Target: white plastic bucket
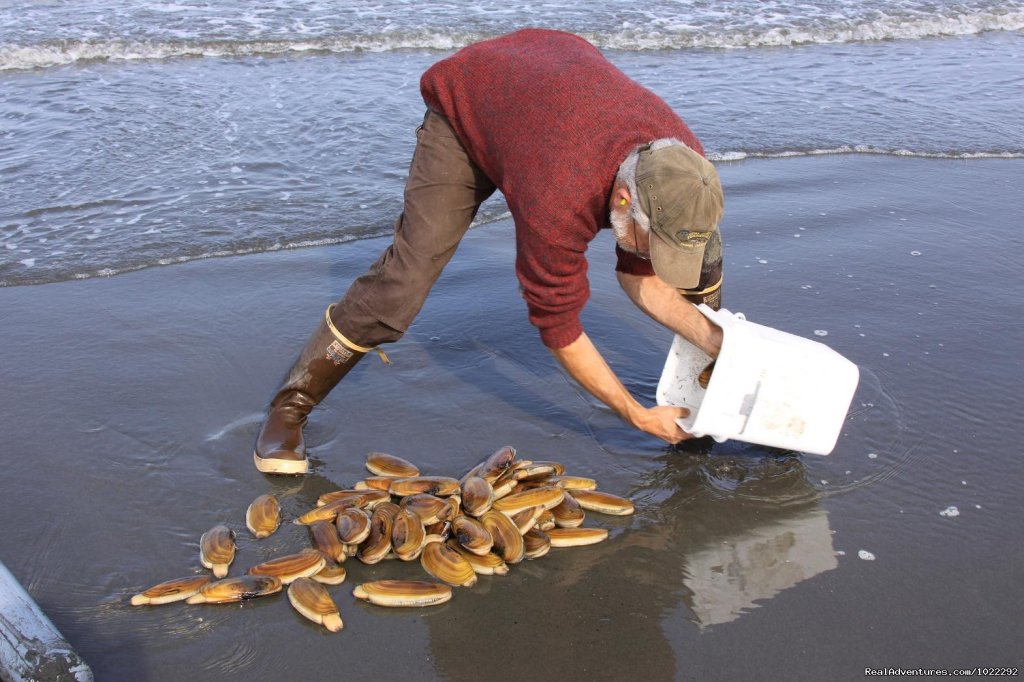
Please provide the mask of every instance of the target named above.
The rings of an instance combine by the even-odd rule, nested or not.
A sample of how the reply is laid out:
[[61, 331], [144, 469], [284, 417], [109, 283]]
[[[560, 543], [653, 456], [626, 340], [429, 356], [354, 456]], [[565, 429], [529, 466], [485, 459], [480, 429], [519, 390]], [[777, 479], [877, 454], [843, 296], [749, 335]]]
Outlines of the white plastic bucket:
[[703, 304], [697, 308], [724, 332], [722, 346], [706, 390], [698, 382], [698, 377], [712, 360], [708, 355], [678, 335], [673, 342], [657, 389], [657, 404], [685, 407], [690, 410], [689, 416], [678, 421], [682, 428], [697, 437], [710, 436], [720, 442], [731, 439], [827, 456], [834, 448], [859, 380], [858, 366], [824, 344], [747, 321], [742, 314], [734, 314], [725, 309], [715, 311]]

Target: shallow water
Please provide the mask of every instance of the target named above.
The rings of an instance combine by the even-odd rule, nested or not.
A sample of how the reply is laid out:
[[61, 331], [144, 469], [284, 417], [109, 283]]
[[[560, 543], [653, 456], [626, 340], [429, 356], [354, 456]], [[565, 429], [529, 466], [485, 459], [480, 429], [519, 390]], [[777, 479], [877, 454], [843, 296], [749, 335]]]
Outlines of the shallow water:
[[[266, 398], [324, 306], [385, 245], [379, 240], [176, 265], [108, 278], [0, 290], [3, 363], [0, 409], [9, 447], [1, 557], [102, 679], [322, 678], [339, 674], [438, 679], [640, 675], [655, 679], [700, 679], [719, 676], [854, 679], [868, 666], [1014, 665], [1019, 654], [1021, 578], [1021, 461], [1015, 451], [1022, 284], [1014, 261], [1022, 242], [1011, 216], [1023, 186], [1019, 161], [844, 156], [742, 161], [721, 167], [730, 196], [725, 305], [756, 321], [826, 342], [861, 366], [862, 381], [835, 453], [824, 458], [742, 444], [698, 442], [670, 450], [628, 428], [564, 379], [529, 327], [512, 272], [511, 224], [501, 220], [472, 231], [412, 330], [390, 350], [393, 366], [368, 358], [315, 414], [308, 431], [317, 471], [306, 478], [270, 479], [251, 466], [251, 448]], [[155, 582], [196, 571], [199, 534], [222, 521], [240, 530], [240, 552], [231, 573], [307, 543], [304, 529], [290, 525], [258, 543], [244, 531], [244, 509], [259, 493], [276, 492], [289, 519], [313, 505], [318, 494], [361, 478], [364, 454], [377, 449], [409, 457], [430, 473], [458, 473], [506, 442], [533, 458], [554, 459], [637, 502], [636, 516], [591, 521], [612, 530], [610, 541], [593, 547], [559, 551], [479, 583], [440, 608], [396, 613], [354, 602], [350, 588], [364, 579], [421, 576], [419, 566], [349, 562], [350, 578], [332, 591], [347, 627], [333, 635], [305, 621], [280, 597], [234, 606], [132, 608], [128, 597]], [[652, 399], [670, 338], [629, 304], [613, 282], [610, 239], [604, 234], [591, 249], [593, 296], [583, 320], [612, 365], [635, 394]], [[494, 656], [512, 641], [529, 641], [530, 656]]]
[[[0, 0], [0, 419], [6, 450], [0, 557], [103, 680], [408, 678], [573, 679], [862, 679], [865, 667], [1020, 665], [1024, 573], [1017, 434], [1024, 310], [1018, 208], [1023, 204], [1024, 6], [1017, 0], [822, 2], [527, 3], [325, 3], [320, 0], [164, 2]], [[270, 479], [254, 471], [250, 453], [267, 398], [322, 311], [377, 254], [396, 216], [421, 105], [419, 73], [463, 44], [527, 25], [563, 28], [589, 37], [624, 71], [665, 98], [693, 128], [720, 169], [727, 196], [725, 306], [756, 321], [826, 343], [859, 365], [862, 378], [836, 449], [828, 458], [704, 440], [669, 449], [630, 429], [565, 378], [529, 326], [513, 274], [512, 229], [500, 198], [492, 199], [387, 368], [368, 358], [315, 413], [307, 431], [316, 470], [305, 478]], [[302, 619], [281, 596], [236, 606], [130, 608], [129, 596], [157, 581], [198, 572], [198, 537], [217, 522], [238, 529], [240, 553], [231, 573], [308, 543], [304, 529], [289, 524], [259, 543], [244, 530], [244, 510], [259, 493], [274, 492], [290, 519], [313, 505], [318, 494], [362, 478], [365, 453], [379, 449], [406, 456], [431, 473], [458, 474], [506, 442], [530, 458], [554, 459], [637, 502], [634, 517], [591, 520], [613, 531], [608, 542], [527, 561], [433, 609], [394, 612], [355, 602], [350, 588], [365, 579], [422, 576], [419, 566], [349, 562], [348, 582], [332, 589], [347, 627], [334, 635]], [[592, 297], [583, 317], [589, 333], [632, 392], [651, 402], [671, 338], [630, 305], [613, 282], [610, 236], [601, 235], [590, 250]]]

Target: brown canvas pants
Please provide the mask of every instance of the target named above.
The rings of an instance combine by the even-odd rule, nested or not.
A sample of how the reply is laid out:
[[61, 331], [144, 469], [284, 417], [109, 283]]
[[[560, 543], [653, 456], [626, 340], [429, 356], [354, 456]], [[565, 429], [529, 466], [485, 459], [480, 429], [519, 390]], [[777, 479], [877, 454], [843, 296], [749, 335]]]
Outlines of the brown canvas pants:
[[404, 194], [403, 212], [397, 221], [393, 242], [363, 276], [356, 279], [332, 311], [332, 321], [345, 336], [358, 344], [369, 347], [398, 340], [405, 332], [422, 307], [430, 290], [453, 255], [481, 205], [495, 190], [494, 184], [468, 156], [447, 119], [434, 111], [428, 111], [421, 126], [416, 131], [417, 141]]

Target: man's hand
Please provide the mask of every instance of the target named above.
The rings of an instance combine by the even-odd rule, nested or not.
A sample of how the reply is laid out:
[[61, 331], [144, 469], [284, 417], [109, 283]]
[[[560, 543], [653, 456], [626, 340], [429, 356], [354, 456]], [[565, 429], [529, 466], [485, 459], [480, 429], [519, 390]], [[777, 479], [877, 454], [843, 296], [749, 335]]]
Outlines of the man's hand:
[[689, 415], [689, 410], [685, 408], [666, 406], [657, 406], [652, 408], [645, 409], [636, 419], [635, 426], [640, 429], [665, 441], [671, 445], [694, 437], [679, 427], [676, 420]]

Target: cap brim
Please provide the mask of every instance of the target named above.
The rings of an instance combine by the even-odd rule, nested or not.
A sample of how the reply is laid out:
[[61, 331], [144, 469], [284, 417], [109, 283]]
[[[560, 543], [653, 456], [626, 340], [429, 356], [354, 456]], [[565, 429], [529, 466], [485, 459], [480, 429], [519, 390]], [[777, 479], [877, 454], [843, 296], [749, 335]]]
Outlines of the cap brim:
[[650, 230], [649, 235], [650, 252], [653, 268], [657, 276], [666, 283], [678, 289], [694, 289], [699, 286], [705, 248], [705, 243], [698, 246], [678, 246], [671, 244], [662, 238], [655, 230]]

